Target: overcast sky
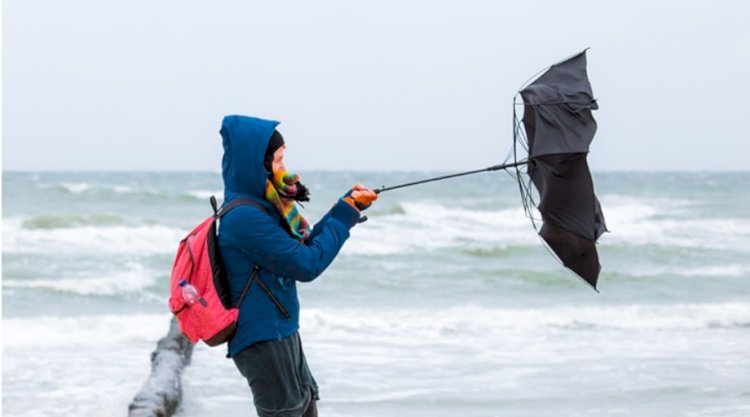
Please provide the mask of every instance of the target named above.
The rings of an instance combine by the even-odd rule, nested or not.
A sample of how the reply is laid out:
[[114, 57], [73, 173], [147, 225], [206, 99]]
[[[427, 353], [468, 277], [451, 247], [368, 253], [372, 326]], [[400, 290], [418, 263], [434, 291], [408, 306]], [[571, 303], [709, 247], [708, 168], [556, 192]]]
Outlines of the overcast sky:
[[512, 98], [522, 83], [541, 69], [588, 47], [589, 76], [601, 109], [594, 114], [600, 124], [589, 158], [592, 170], [750, 170], [750, 6], [744, 1], [395, 1], [202, 1], [4, 0], [2, 6], [3, 170], [219, 170], [221, 156], [220, 123], [224, 114], [244, 114], [279, 120], [288, 145], [287, 165], [290, 169], [435, 170], [447, 171], [480, 168], [502, 162], [512, 143]]

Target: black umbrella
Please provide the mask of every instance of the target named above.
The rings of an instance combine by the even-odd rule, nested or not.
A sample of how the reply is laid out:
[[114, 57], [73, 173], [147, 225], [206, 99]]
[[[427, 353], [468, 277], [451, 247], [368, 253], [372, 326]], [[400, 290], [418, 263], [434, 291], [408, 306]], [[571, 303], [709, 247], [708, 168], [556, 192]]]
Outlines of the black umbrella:
[[[606, 228], [600, 205], [594, 193], [592, 178], [587, 163], [587, 155], [597, 127], [591, 111], [598, 109], [587, 75], [585, 50], [572, 57], [551, 67], [533, 82], [520, 90], [524, 108], [523, 122], [525, 133], [520, 128], [514, 107], [514, 159], [519, 162], [519, 147], [526, 151], [526, 171], [538, 194], [538, 201], [523, 180], [520, 165], [515, 166], [527, 213], [540, 235], [566, 267], [573, 271], [595, 288], [600, 269], [595, 243]], [[532, 205], [537, 207], [542, 217], [540, 229], [531, 210]]]
[[[514, 98], [514, 123], [513, 162], [478, 170], [443, 176], [374, 190], [379, 193], [418, 184], [482, 172], [513, 169], [520, 188], [525, 209], [535, 228], [551, 250], [562, 263], [596, 289], [600, 267], [595, 242], [606, 229], [600, 205], [594, 193], [592, 179], [587, 163], [587, 154], [597, 126], [591, 111], [598, 108], [586, 72], [586, 50], [547, 69], [544, 73], [519, 91], [524, 107], [523, 128], [516, 114], [516, 98]], [[541, 215], [541, 219], [535, 218], [535, 207]]]

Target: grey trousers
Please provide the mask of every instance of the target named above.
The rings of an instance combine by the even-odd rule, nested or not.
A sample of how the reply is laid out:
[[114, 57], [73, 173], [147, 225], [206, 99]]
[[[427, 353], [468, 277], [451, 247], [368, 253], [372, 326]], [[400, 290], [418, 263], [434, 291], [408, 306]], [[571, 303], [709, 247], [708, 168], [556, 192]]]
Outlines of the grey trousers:
[[234, 362], [239, 371], [247, 380], [252, 391], [255, 407], [259, 417], [317, 417], [318, 387], [308, 367], [303, 350], [299, 334], [295, 334], [282, 339], [257, 343], [249, 347], [233, 357]]

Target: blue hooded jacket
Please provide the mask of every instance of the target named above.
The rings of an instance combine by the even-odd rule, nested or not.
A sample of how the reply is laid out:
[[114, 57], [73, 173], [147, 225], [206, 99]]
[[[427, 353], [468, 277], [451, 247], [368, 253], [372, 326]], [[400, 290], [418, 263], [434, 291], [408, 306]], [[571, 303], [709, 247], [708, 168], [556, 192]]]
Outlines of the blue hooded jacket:
[[268, 286], [292, 316], [286, 319], [264, 291], [254, 282], [242, 303], [236, 333], [229, 343], [228, 358], [257, 342], [280, 339], [294, 334], [299, 329], [299, 301], [297, 296], [296, 281], [308, 282], [319, 276], [331, 263], [349, 236], [349, 230], [356, 224], [359, 217], [359, 212], [340, 199], [333, 207], [314, 227], [308, 239], [303, 244], [289, 234], [276, 208], [265, 199], [265, 187], [269, 172], [265, 169], [263, 161], [266, 148], [278, 122], [237, 115], [224, 117], [221, 130], [224, 150], [222, 165], [225, 204], [239, 197], [252, 198], [266, 208], [264, 212], [253, 206], [241, 205], [228, 212], [219, 223], [219, 246], [227, 271], [233, 302], [236, 303], [254, 265], [261, 267], [258, 277]]

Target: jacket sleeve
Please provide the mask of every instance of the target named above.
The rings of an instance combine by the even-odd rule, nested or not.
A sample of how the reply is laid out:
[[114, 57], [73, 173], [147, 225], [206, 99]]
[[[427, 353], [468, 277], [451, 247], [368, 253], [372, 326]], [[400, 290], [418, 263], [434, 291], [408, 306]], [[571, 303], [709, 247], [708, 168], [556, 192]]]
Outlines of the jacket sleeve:
[[305, 243], [301, 243], [286, 232], [275, 219], [253, 207], [243, 206], [235, 208], [224, 220], [223, 230], [232, 231], [225, 237], [229, 243], [236, 247], [250, 259], [277, 275], [301, 281], [311, 281], [321, 274], [331, 263], [349, 236], [349, 231], [357, 222], [359, 213], [340, 199], [330, 211], [315, 227], [313, 232]]
[[323, 218], [322, 218], [315, 224], [311, 233], [306, 242], [309, 245], [315, 238], [318, 235], [325, 229], [325, 225], [330, 217], [332, 210], [325, 214]]

